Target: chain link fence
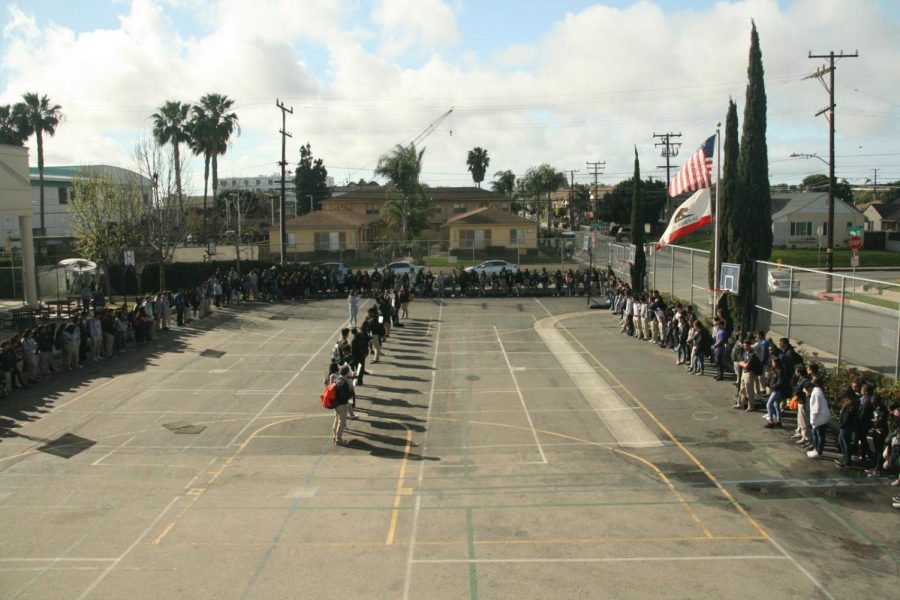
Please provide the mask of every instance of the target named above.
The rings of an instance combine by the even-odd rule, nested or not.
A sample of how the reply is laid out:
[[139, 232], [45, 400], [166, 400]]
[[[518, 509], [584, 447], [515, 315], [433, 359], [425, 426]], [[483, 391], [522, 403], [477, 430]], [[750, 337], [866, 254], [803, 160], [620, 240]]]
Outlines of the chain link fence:
[[[789, 337], [795, 346], [838, 368], [857, 366], [897, 378], [900, 373], [900, 283], [842, 273], [829, 274], [820, 270], [788, 266], [759, 260], [756, 270], [756, 320], [758, 327], [777, 337]], [[647, 254], [647, 281], [649, 286], [694, 305], [699, 313], [708, 318], [712, 317], [715, 298], [709, 286], [710, 252], [671, 245], [657, 252], [653, 243], [644, 247]], [[598, 247], [598, 254], [603, 256], [620, 278], [629, 279], [628, 244], [606, 242]]]

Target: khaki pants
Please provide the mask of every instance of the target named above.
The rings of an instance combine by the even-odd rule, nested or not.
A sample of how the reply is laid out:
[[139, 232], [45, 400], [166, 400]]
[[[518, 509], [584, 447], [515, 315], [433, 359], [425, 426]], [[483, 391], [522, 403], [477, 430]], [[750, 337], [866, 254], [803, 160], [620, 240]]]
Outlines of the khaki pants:
[[797, 424], [796, 433], [800, 434], [802, 439], [806, 440], [810, 439], [809, 433], [809, 426], [807, 422], [807, 411], [805, 403], [805, 399], [798, 399]]
[[373, 362], [379, 362], [382, 352], [380, 337], [376, 334], [374, 334], [371, 339], [374, 351], [375, 357]]
[[346, 428], [346, 423], [348, 412], [348, 404], [341, 404], [334, 409], [335, 413], [335, 416], [333, 424], [333, 440], [340, 443], [343, 441], [343, 433]]

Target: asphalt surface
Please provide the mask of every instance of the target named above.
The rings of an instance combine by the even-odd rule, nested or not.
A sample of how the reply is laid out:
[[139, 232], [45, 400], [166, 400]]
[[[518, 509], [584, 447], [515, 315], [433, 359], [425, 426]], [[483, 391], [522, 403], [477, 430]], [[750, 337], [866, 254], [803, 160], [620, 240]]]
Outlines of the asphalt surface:
[[789, 439], [789, 430], [763, 430], [759, 414], [731, 411], [732, 384], [684, 373], [668, 350], [622, 336], [608, 311], [584, 311], [584, 298], [455, 299], [414, 301], [405, 327], [393, 330], [383, 362], [370, 365], [346, 448], [331, 444], [331, 413], [318, 405], [324, 371], [336, 333], [346, 318], [344, 301], [228, 308], [188, 329], [163, 333], [155, 344], [56, 378], [0, 403], [0, 598], [799, 598], [889, 597], [896, 588], [900, 547], [889, 482], [807, 458]]

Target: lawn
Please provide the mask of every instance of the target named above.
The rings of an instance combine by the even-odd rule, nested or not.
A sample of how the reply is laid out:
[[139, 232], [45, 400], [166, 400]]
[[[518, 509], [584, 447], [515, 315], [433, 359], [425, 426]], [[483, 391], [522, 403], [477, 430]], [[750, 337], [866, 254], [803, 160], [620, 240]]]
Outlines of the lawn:
[[844, 294], [847, 299], [865, 303], [890, 309], [895, 311], [898, 310], [898, 302], [875, 296], [868, 294], [854, 293], [848, 292]]
[[[824, 268], [826, 259], [824, 248], [820, 251], [816, 249], [792, 249], [774, 248], [769, 260], [776, 263], [780, 258], [785, 264], [799, 267], [814, 268]], [[870, 250], [864, 249], [859, 252], [860, 256], [859, 269], [863, 269], [875, 267], [893, 267], [900, 268], [900, 253], [886, 250]], [[701, 232], [680, 240], [678, 245], [698, 249], [712, 251], [713, 238], [711, 232]], [[848, 249], [839, 248], [834, 250], [834, 268], [849, 268], [852, 252]]]

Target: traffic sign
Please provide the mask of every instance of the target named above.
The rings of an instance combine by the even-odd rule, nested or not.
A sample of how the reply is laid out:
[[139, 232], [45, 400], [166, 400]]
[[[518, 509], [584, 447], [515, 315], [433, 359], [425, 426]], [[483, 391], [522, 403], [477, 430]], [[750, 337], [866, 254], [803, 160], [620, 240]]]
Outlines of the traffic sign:
[[862, 239], [858, 236], [853, 236], [849, 238], [849, 248], [855, 252], [861, 249], [862, 245]]
[[855, 252], [851, 255], [851, 262], [850, 260], [851, 267], [855, 268], [859, 266], [859, 254]]
[[863, 226], [850, 226], [847, 228], [848, 236], [852, 237], [854, 236], [859, 237], [863, 236], [862, 235]]

